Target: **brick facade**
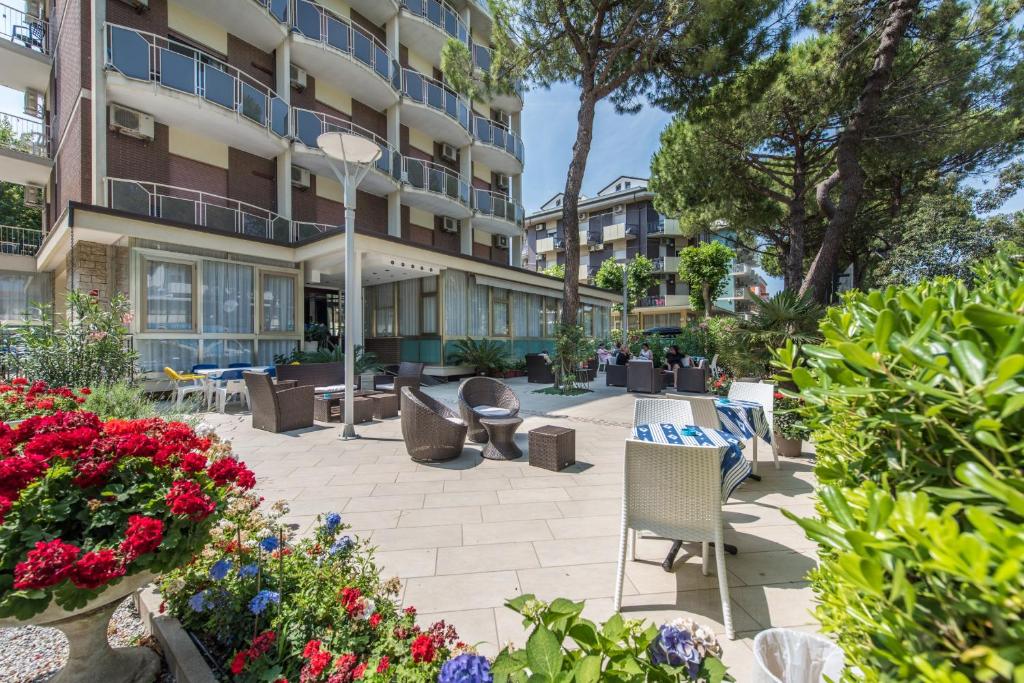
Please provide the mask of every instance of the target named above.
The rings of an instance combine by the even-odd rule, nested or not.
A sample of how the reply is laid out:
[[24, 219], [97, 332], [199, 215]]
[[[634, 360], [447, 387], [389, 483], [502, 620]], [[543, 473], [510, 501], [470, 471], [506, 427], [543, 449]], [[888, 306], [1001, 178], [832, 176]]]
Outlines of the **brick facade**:
[[[109, 302], [114, 294], [121, 293], [128, 297], [129, 291], [129, 248], [112, 245], [105, 245], [84, 241], [75, 241], [66, 259], [66, 290], [75, 290], [88, 293], [95, 290], [101, 302]], [[55, 297], [63, 298], [64, 292], [56, 292]]]

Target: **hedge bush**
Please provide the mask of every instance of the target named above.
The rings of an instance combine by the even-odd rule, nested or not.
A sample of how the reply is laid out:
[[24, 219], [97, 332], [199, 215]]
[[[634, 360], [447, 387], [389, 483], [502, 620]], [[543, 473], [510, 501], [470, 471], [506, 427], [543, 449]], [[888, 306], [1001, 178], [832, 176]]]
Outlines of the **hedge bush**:
[[802, 418], [813, 431], [817, 448], [818, 520], [799, 520], [810, 538], [819, 543], [820, 566], [812, 575], [822, 626], [837, 637], [849, 663], [863, 671], [863, 681], [1024, 681], [1024, 475], [1021, 468], [1024, 437], [1024, 261], [1006, 255], [980, 265], [972, 290], [959, 281], [940, 278], [907, 287], [848, 294], [841, 306], [830, 309], [820, 326], [824, 342], [797, 348], [791, 344], [777, 354], [783, 380], [793, 380], [805, 402]]

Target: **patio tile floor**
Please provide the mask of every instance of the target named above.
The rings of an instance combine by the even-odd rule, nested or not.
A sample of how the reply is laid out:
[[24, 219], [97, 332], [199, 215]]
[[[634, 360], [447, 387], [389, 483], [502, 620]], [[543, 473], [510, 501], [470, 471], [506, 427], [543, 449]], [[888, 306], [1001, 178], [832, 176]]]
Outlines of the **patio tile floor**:
[[[546, 600], [558, 596], [587, 600], [586, 616], [601, 620], [611, 615], [619, 535], [623, 442], [628, 434], [636, 395], [595, 383], [593, 393], [574, 398], [533, 394], [537, 387], [520, 379], [509, 382], [521, 399], [524, 422], [515, 440], [526, 453], [528, 430], [548, 423], [577, 429], [577, 464], [559, 473], [528, 466], [528, 457], [504, 463], [481, 459], [479, 445], [469, 443], [459, 459], [434, 465], [417, 464], [406, 455], [398, 418], [358, 425], [359, 441], [339, 441], [340, 427], [334, 424], [278, 435], [251, 429], [249, 414], [208, 414], [204, 416], [257, 474], [257, 490], [269, 500], [287, 499], [292, 512], [284, 519], [306, 534], [319, 514], [337, 510], [357, 535], [374, 545], [385, 576], [398, 576], [403, 582], [402, 603], [416, 605], [424, 622], [442, 618], [458, 627], [461, 638], [493, 656], [505, 642], [526, 643], [519, 616], [502, 606], [506, 599], [531, 591]], [[730, 671], [739, 681], [750, 679], [753, 635], [767, 627], [817, 628], [811, 614], [813, 595], [804, 577], [815, 564], [814, 546], [781, 510], [812, 515], [813, 466], [808, 458], [782, 459], [776, 471], [763, 447], [758, 468], [763, 482], [747, 481], [726, 505], [727, 540], [739, 546], [739, 555], [726, 557], [736, 641], [721, 640]], [[670, 543], [664, 539], [641, 538], [636, 561], [627, 563], [623, 615], [660, 622], [687, 615], [724, 633], [716, 576], [702, 576], [698, 545], [684, 545], [672, 574], [660, 568]], [[427, 388], [427, 392], [454, 406], [457, 384]]]

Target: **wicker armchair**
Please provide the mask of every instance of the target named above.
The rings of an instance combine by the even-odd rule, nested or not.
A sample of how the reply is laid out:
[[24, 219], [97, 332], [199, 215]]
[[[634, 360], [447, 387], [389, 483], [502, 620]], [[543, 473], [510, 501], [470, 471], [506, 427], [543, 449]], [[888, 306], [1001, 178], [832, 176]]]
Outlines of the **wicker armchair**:
[[612, 386], [625, 387], [627, 384], [627, 365], [608, 364], [606, 368], [606, 386]]
[[425, 462], [434, 462], [447, 460], [460, 456], [466, 441], [468, 426], [458, 415], [456, 411], [416, 389], [404, 386], [401, 390], [401, 428], [407, 451], [414, 461]]
[[707, 389], [707, 383], [710, 376], [706, 360], [702, 360], [697, 367], [679, 367], [675, 368], [675, 377], [674, 388], [678, 391], [692, 393], [706, 393]]
[[631, 360], [627, 365], [627, 391], [653, 394], [661, 392], [662, 386], [660, 369], [655, 367], [653, 361], [643, 360]]
[[[316, 393], [345, 391], [345, 375], [344, 362], [329, 362], [327, 363], [320, 363], [276, 365], [276, 377], [282, 381], [295, 381], [298, 386], [308, 385], [317, 389]], [[355, 377], [355, 388], [359, 389], [359, 378]]]
[[254, 428], [277, 433], [309, 427], [313, 426], [313, 406], [314, 390], [312, 385], [299, 386], [293, 381], [285, 381], [274, 384], [270, 376], [265, 373], [244, 372], [243, 375], [249, 395], [249, 399], [252, 412], [252, 423]]
[[416, 389], [420, 388], [422, 375], [426, 364], [415, 362], [401, 362], [396, 375], [386, 374], [374, 375], [374, 390], [389, 392], [400, 395], [401, 389], [406, 386]]
[[527, 378], [528, 383], [554, 384], [555, 378], [551, 366], [541, 354], [525, 354]]
[[460, 386], [458, 392], [460, 415], [469, 428], [469, 439], [477, 443], [487, 443], [487, 431], [480, 422], [481, 417], [501, 418], [518, 416], [520, 408], [519, 400], [514, 391], [501, 381], [485, 377], [474, 377], [464, 381]]

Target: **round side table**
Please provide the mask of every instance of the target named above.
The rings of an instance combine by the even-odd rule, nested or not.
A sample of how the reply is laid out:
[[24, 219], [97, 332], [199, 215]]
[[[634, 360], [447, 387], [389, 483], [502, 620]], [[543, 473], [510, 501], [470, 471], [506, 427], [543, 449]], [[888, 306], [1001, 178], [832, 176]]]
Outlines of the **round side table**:
[[522, 456], [522, 452], [514, 442], [515, 432], [523, 422], [523, 418], [517, 417], [507, 418], [481, 418], [480, 422], [487, 431], [488, 439], [481, 453], [483, 458], [495, 460], [513, 460]]

